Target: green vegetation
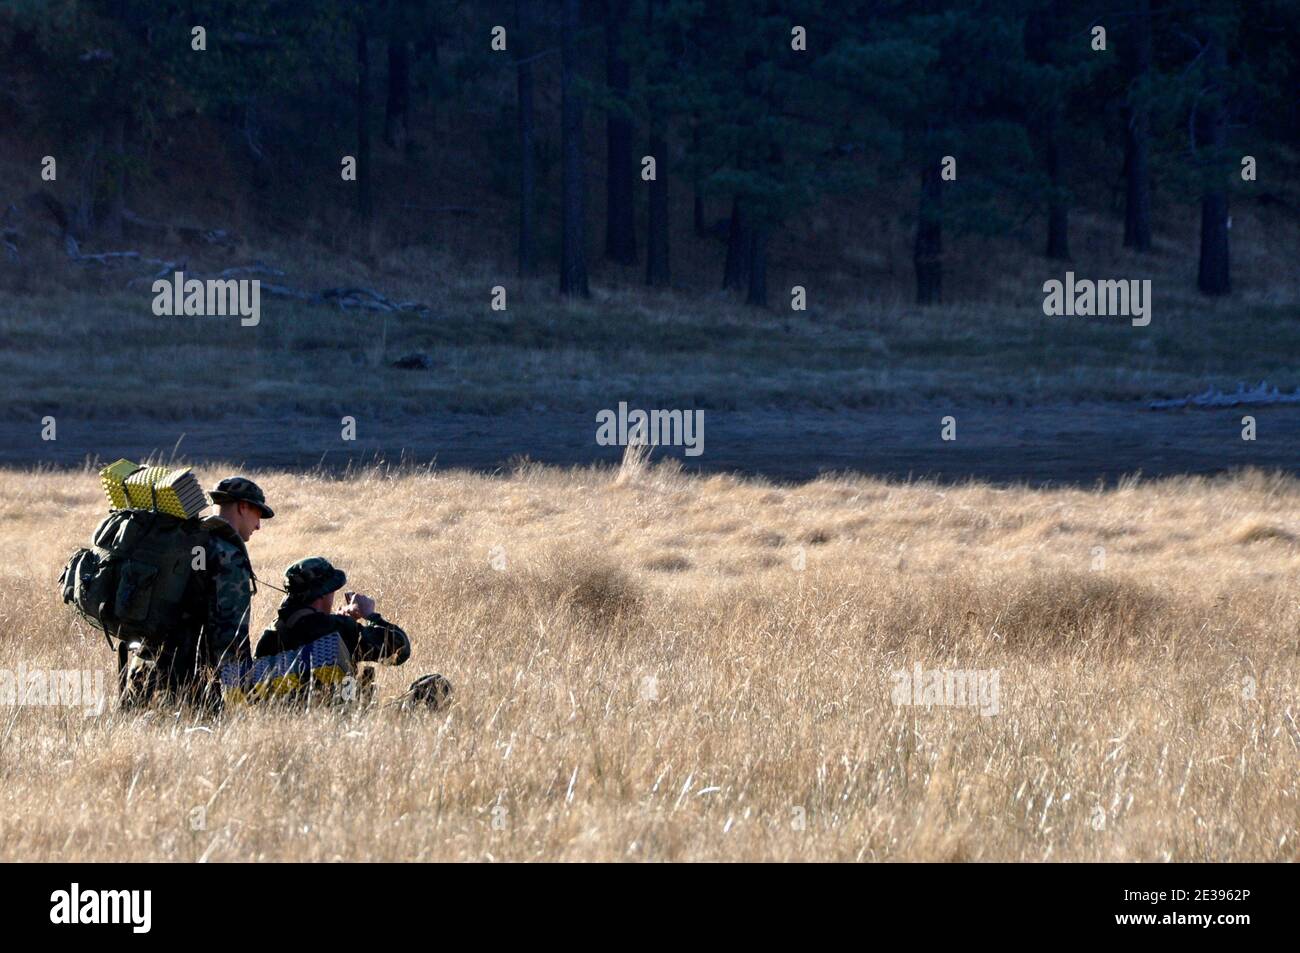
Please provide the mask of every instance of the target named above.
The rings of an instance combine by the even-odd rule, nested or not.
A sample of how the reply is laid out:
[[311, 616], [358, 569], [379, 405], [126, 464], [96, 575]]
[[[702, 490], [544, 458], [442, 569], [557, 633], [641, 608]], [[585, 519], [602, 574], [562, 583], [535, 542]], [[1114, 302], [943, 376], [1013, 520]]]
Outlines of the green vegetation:
[[[74, 408], [79, 415], [104, 416], [141, 412], [161, 418], [310, 409], [341, 413], [457, 410], [489, 413], [518, 408], [585, 410], [619, 399], [720, 409], [774, 407], [833, 408], [899, 404], [925, 399], [1027, 403], [1177, 396], [1212, 385], [1227, 388], [1263, 377], [1283, 388], [1299, 385], [1300, 328], [1289, 305], [1159, 307], [1149, 328], [1138, 330], [1124, 323], [1046, 317], [1032, 304], [759, 317], [733, 304], [700, 307], [677, 298], [631, 293], [573, 304], [541, 291], [501, 313], [471, 302], [463, 290], [425, 316], [348, 311], [264, 297], [260, 326], [243, 329], [237, 317], [155, 317], [143, 291], [8, 297], [0, 305], [0, 374], [7, 380], [2, 411], [33, 417]], [[428, 358], [425, 368], [395, 369], [393, 362], [415, 353]]]

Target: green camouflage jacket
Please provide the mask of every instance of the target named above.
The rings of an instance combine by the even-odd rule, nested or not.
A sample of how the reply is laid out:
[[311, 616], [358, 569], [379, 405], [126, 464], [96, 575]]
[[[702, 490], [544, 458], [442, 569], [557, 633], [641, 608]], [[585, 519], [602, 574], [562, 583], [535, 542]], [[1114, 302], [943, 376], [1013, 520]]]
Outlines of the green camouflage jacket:
[[246, 551], [232, 542], [214, 535], [209, 541], [207, 549], [207, 613], [204, 628], [204, 662], [214, 666], [239, 657], [250, 657], [249, 634], [253, 572]]

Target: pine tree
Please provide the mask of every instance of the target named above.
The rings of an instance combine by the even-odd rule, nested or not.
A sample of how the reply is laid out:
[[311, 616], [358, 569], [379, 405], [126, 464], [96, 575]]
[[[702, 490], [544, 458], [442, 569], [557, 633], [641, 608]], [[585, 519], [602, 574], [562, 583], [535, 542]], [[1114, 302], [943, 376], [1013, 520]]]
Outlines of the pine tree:
[[1066, 16], [1066, 4], [1061, 0], [1046, 0], [1028, 13], [1023, 31], [1025, 50], [1028, 61], [1026, 69], [1029, 125], [1039, 143], [1046, 178], [1048, 221], [1045, 257], [1064, 261], [1069, 259], [1069, 190], [1066, 184], [1065, 154], [1068, 150], [1065, 129], [1072, 76], [1069, 67], [1068, 43], [1077, 39]]
[[562, 145], [563, 159], [562, 208], [562, 254], [560, 272], [560, 290], [563, 295], [588, 297], [589, 293], [586, 258], [585, 179], [586, 174], [583, 144], [583, 102], [578, 88], [579, 58], [580, 0], [563, 0], [562, 39]]
[[1139, 251], [1149, 251], [1152, 243], [1151, 215], [1150, 140], [1150, 116], [1148, 78], [1152, 64], [1152, 28], [1150, 0], [1138, 0], [1129, 26], [1119, 39], [1119, 46], [1125, 66], [1126, 86], [1124, 106], [1122, 111], [1125, 138], [1124, 165], [1125, 189], [1125, 216], [1124, 245]]
[[834, 121], [828, 123], [818, 112], [829, 94], [818, 66], [845, 37], [837, 21], [814, 2], [793, 10], [772, 0], [733, 2], [711, 3], [693, 27], [710, 54], [699, 59], [700, 80], [693, 88], [687, 114], [698, 118], [699, 144], [693, 160], [702, 195], [716, 194], [730, 197], [732, 210], [723, 287], [745, 291], [747, 303], [761, 307], [767, 304], [767, 250], [772, 236], [789, 216], [808, 207], [825, 188]]
[[514, 47], [516, 63], [517, 107], [517, 126], [519, 159], [518, 230], [517, 250], [519, 275], [530, 278], [537, 273], [536, 235], [536, 149], [534, 136], [535, 118], [535, 102], [532, 58], [536, 25], [533, 9], [533, 0], [515, 0], [515, 18]]
[[609, 97], [605, 105], [607, 115], [606, 222], [605, 256], [611, 260], [624, 265], [634, 264], [637, 258], [634, 194], [636, 180], [633, 157], [634, 126], [627, 102], [631, 82], [630, 67], [625, 50], [630, 0], [604, 0], [604, 25], [606, 60], [606, 80]]
[[[1024, 4], [1007, 0], [974, 2], [957, 9], [936, 0], [858, 5], [855, 20], [868, 25], [838, 47], [825, 68], [837, 88], [854, 94], [853, 134], [882, 168], [905, 169], [917, 188], [913, 257], [918, 305], [936, 304], [943, 300], [945, 230], [950, 226], [991, 232], [1005, 226], [1005, 192], [1024, 189], [1031, 152], [1022, 120], [1030, 71], [1024, 56]], [[950, 181], [942, 175], [945, 166], [956, 174]]]
[[387, 40], [387, 88], [384, 138], [386, 145], [394, 149], [405, 150], [407, 142], [410, 106], [410, 18], [407, 10], [408, 0], [389, 0], [388, 18], [389, 24]]

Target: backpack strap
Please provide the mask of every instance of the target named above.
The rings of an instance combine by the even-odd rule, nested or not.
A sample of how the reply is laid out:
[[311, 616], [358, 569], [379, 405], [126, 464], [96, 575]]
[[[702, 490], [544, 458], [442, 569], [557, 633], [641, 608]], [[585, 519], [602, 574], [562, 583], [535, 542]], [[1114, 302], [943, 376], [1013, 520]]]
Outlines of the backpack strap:
[[200, 524], [201, 528], [209, 534], [217, 537], [235, 546], [244, 557], [248, 565], [253, 595], [257, 592], [258, 579], [253, 571], [251, 561], [244, 541], [231, 524], [219, 516], [209, 516], [201, 519]]
[[201, 519], [200, 526], [210, 534], [218, 537], [236, 546], [247, 560], [248, 554], [245, 542], [235, 529], [230, 523], [218, 516], [209, 516]]
[[259, 579], [253, 571], [251, 561], [244, 541], [229, 523], [218, 516], [208, 516], [201, 520], [201, 527], [209, 533], [235, 545], [243, 554], [248, 562], [252, 587], [252, 593], [256, 595], [259, 584], [268, 586], [277, 591], [284, 593], [284, 589]]

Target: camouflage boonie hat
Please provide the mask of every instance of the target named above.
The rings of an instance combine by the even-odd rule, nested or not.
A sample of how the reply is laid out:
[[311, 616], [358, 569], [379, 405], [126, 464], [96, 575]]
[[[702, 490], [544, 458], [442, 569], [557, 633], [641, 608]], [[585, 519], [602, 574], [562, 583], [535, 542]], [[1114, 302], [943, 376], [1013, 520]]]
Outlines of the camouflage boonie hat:
[[250, 479], [240, 476], [235, 476], [221, 480], [209, 495], [214, 503], [237, 502], [246, 502], [258, 507], [265, 519], [274, 517], [274, 512], [266, 503], [264, 494], [260, 487]]
[[284, 575], [285, 589], [289, 597], [306, 601], [311, 601], [342, 588], [346, 584], [347, 578], [344, 572], [337, 569], [324, 557], [310, 557], [295, 562], [287, 568]]

